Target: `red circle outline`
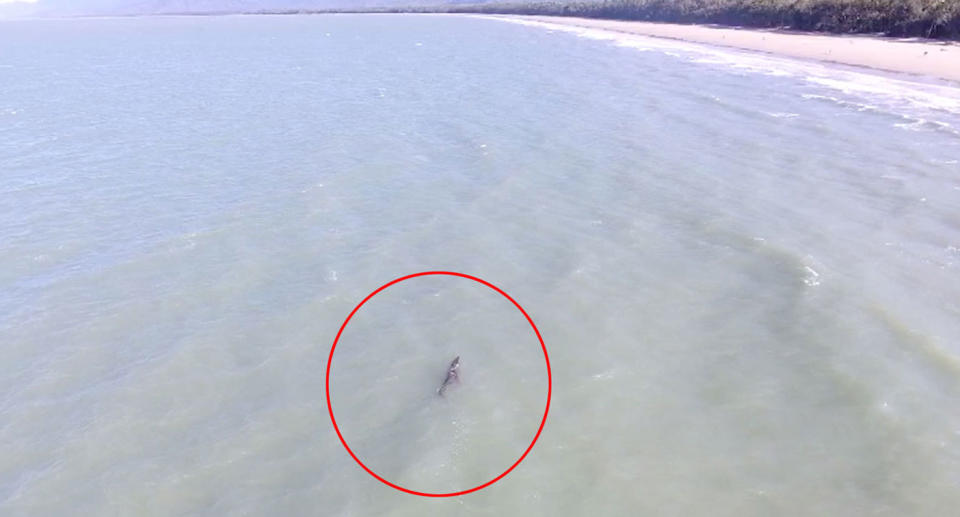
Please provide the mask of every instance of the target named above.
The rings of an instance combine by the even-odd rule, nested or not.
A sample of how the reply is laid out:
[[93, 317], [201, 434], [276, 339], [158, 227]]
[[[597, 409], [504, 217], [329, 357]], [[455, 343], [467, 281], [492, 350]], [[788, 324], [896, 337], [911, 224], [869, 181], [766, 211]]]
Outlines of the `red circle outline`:
[[[362, 300], [349, 314], [338, 331], [330, 351], [326, 371], [326, 400], [330, 418], [337, 435], [344, 447], [350, 455], [365, 471], [378, 480], [393, 488], [410, 494], [427, 497], [450, 497], [462, 495], [477, 491], [492, 485], [507, 475], [524, 460], [539, 438], [546, 422], [550, 406], [552, 391], [552, 378], [549, 359], [546, 347], [540, 332], [530, 317], [520, 304], [498, 287], [480, 278], [458, 272], [442, 271], [425, 271], [404, 276], [393, 280], [378, 288]], [[381, 477], [365, 465], [350, 448], [343, 437], [335, 419], [332, 408], [330, 394], [330, 374], [334, 352], [344, 329], [352, 318], [364, 304], [380, 292], [393, 285], [412, 278], [432, 275], [443, 275], [459, 277], [475, 281], [492, 289], [510, 301], [524, 316], [534, 331], [540, 343], [544, 356], [547, 369], [548, 381], [548, 389], [546, 405], [540, 425], [532, 441], [520, 457], [506, 470], [491, 480], [472, 488], [456, 492], [442, 493], [419, 492], [395, 484]]]

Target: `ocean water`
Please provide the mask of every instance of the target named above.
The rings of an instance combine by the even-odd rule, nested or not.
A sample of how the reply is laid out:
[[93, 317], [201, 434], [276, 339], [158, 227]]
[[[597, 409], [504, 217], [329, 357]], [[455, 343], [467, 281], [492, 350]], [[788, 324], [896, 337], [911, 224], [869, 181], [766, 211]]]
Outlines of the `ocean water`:
[[[950, 515], [960, 504], [960, 88], [949, 84], [640, 37], [480, 18], [435, 16], [248, 16], [0, 21], [0, 514], [7, 516], [84, 515], [738, 515]], [[543, 433], [524, 461], [494, 485], [459, 497], [425, 498], [392, 489], [365, 472], [345, 450], [331, 424], [326, 401], [326, 370], [334, 338], [348, 314], [375, 288], [405, 274], [444, 269], [478, 276], [508, 292], [536, 322], [551, 357], [552, 399]], [[330, 402], [344, 438], [364, 464], [386, 480], [414, 491], [442, 493], [466, 490], [497, 477], [528, 448], [544, 413], [548, 387], [545, 357], [529, 324], [510, 302], [486, 286], [459, 277], [429, 276], [394, 284], [364, 304], [344, 330], [331, 361]], [[435, 394], [454, 356], [460, 356], [460, 381]]]

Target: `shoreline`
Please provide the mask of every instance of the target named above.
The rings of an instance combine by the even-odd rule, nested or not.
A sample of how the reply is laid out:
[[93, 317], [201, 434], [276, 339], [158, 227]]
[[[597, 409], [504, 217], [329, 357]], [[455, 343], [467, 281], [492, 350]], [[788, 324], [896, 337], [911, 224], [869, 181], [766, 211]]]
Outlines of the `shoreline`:
[[782, 57], [802, 59], [861, 68], [866, 72], [906, 74], [951, 82], [950, 86], [960, 86], [960, 41], [906, 37], [902, 38], [859, 34], [838, 34], [716, 25], [688, 24], [563, 16], [514, 14], [499, 14], [464, 11], [451, 12], [370, 10], [366, 11], [287, 11], [126, 14], [104, 16], [94, 15], [28, 18], [0, 18], [0, 21], [181, 16], [250, 16], [375, 15], [464, 16], [522, 22], [534, 22], [545, 26], [572, 27], [686, 42], [769, 54]]
[[808, 59], [881, 71], [925, 76], [960, 83], [960, 44], [952, 42], [856, 35], [835, 35], [777, 30], [616, 20], [532, 15], [485, 15], [489, 18], [537, 22], [539, 23], [601, 30], [753, 51], [794, 58]]

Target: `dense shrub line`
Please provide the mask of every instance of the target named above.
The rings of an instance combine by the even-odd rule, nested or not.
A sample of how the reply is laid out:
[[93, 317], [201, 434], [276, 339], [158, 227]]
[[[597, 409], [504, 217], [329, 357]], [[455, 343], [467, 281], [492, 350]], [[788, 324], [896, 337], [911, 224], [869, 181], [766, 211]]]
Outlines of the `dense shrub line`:
[[461, 4], [363, 10], [381, 12], [433, 12], [572, 16], [609, 19], [654, 21], [681, 23], [707, 23], [751, 27], [778, 28], [839, 33], [881, 33], [893, 36], [914, 36], [949, 39], [960, 39], [960, 0], [605, 0], [593, 2], [537, 2]]

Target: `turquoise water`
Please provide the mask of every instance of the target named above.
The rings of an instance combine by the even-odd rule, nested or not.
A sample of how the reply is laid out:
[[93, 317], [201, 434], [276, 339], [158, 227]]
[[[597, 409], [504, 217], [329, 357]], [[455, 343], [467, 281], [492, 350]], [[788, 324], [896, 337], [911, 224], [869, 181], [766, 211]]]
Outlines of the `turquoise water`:
[[[421, 515], [441, 512], [468, 515], [948, 515], [960, 502], [960, 134], [960, 88], [950, 85], [658, 40], [476, 18], [432, 16], [245, 16], [0, 22], [0, 512], [4, 515]], [[509, 292], [536, 321], [550, 353], [554, 388], [550, 416], [538, 442], [522, 465], [488, 489], [457, 498], [424, 499], [388, 488], [363, 471], [343, 449], [326, 414], [325, 374], [331, 343], [346, 315], [373, 289], [404, 274], [441, 268], [480, 276]], [[546, 399], [546, 371], [539, 345], [522, 316], [497, 293], [464, 279], [431, 277], [392, 286], [357, 313], [337, 347], [331, 374], [332, 401], [343, 436], [368, 467], [395, 483], [426, 493], [464, 490], [493, 478], [519, 457], [537, 429]], [[441, 398], [434, 393], [454, 355], [461, 355], [461, 381]]]

